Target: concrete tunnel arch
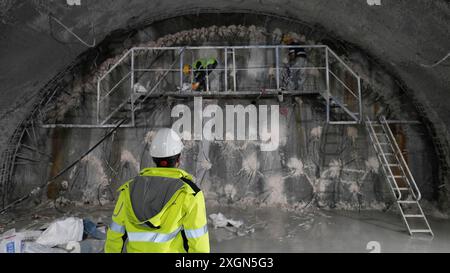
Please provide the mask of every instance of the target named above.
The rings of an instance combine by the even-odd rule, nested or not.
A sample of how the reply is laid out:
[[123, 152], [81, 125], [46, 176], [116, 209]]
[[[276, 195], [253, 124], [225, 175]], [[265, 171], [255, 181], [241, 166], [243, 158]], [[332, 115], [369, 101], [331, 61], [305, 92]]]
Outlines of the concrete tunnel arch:
[[[188, 13], [184, 16], [180, 16], [165, 20], [158, 21], [148, 25], [148, 22], [143, 22], [141, 28], [136, 28], [125, 31], [117, 31], [108, 36], [96, 49], [92, 49], [81, 55], [74, 69], [69, 69], [62, 79], [65, 85], [75, 87], [78, 85], [76, 80], [83, 82], [92, 72], [83, 73], [82, 70], [91, 71], [97, 65], [108, 58], [117, 56], [126, 48], [137, 44], [141, 42], [139, 37], [145, 35], [145, 30], [150, 30], [154, 32], [155, 37], [160, 37], [161, 42], [169, 42], [182, 29], [188, 28], [195, 29], [201, 29], [202, 26], [206, 31], [208, 26], [223, 22], [217, 26], [226, 25], [241, 25], [235, 22], [244, 22], [243, 29], [247, 29], [253, 26], [257, 27], [261, 27], [263, 21], [266, 29], [268, 24], [266, 20], [270, 19], [274, 25], [278, 25], [285, 26], [284, 30], [300, 29], [299, 33], [308, 36], [306, 40], [326, 44], [335, 49], [347, 59], [360, 69], [361, 73], [366, 73], [367, 77], [373, 84], [367, 84], [365, 87], [365, 95], [372, 100], [382, 102], [370, 107], [387, 109], [391, 112], [393, 116], [402, 115], [401, 111], [396, 112], [395, 108], [396, 104], [404, 103], [401, 108], [406, 111], [402, 114], [408, 113], [420, 119], [427, 118], [420, 115], [414, 106], [413, 102], [408, 100], [404, 93], [404, 87], [399, 87], [396, 82], [398, 79], [374, 61], [365, 52], [353, 45], [340, 40], [322, 29], [311, 31], [311, 27], [302, 23], [297, 21], [295, 27], [291, 20], [287, 21], [279, 17], [272, 17], [267, 15], [243, 14], [225, 14], [221, 15], [215, 14], [211, 15], [218, 17], [210, 22], [204, 18], [209, 18], [210, 14], [196, 14], [196, 19], [190, 21], [186, 28], [186, 16], [192, 16]], [[72, 134], [63, 130], [57, 129], [52, 132], [54, 138], [51, 145], [44, 144], [48, 152], [53, 155], [53, 165], [59, 167], [70, 160], [58, 151], [62, 144], [57, 142], [64, 139], [67, 134]], [[111, 189], [90, 188], [85, 194], [79, 192], [72, 197], [75, 202], [86, 201], [91, 202], [97, 200], [99, 203], [111, 201], [112, 196]], [[97, 172], [89, 175], [92, 169], [99, 170], [99, 166], [104, 165], [95, 158], [90, 156], [85, 162], [82, 172], [86, 173], [90, 180], [104, 181], [105, 185], [111, 182], [111, 177], [105, 171], [101, 172]], [[126, 151], [112, 156], [126, 162], [119, 167], [122, 171], [122, 175], [116, 183], [124, 182], [125, 177], [132, 175], [132, 169], [136, 159], [130, 151]], [[236, 195], [243, 189], [236, 188], [232, 183], [226, 183], [224, 177], [222, 183], [218, 188], [212, 187], [212, 191], [220, 192], [219, 200], [221, 198], [226, 202], [235, 202]], [[279, 165], [291, 166], [299, 172], [306, 172], [303, 167], [308, 165], [296, 156], [289, 156], [283, 159], [279, 154], [276, 161], [285, 162]], [[253, 178], [254, 190], [267, 191], [267, 188], [276, 188], [276, 185], [271, 183], [283, 178], [279, 174], [275, 174], [268, 180]], [[258, 162], [255, 162], [255, 156], [258, 157], [258, 153], [250, 152], [248, 158], [241, 158], [241, 169], [233, 170], [238, 173], [242, 170], [253, 170], [261, 167]], [[303, 173], [298, 173], [302, 178], [304, 184], [311, 186], [310, 192], [303, 195], [311, 195], [311, 199], [303, 196], [300, 201], [310, 202], [315, 189], [310, 177], [315, 177], [321, 180], [321, 175], [317, 177], [314, 170], [309, 178]], [[299, 199], [290, 203], [285, 199], [294, 200], [295, 196], [285, 197], [283, 191], [275, 191], [276, 197], [273, 201], [272, 205], [279, 205], [277, 202], [281, 200], [282, 205], [297, 206], [299, 203]], [[427, 199], [431, 201], [437, 199], [437, 186], [439, 178], [435, 176], [427, 179], [432, 181]], [[373, 174], [370, 158], [366, 153], [363, 157], [365, 158], [366, 169], [363, 174], [367, 171], [367, 175], [373, 175], [375, 176], [369, 180], [381, 182], [377, 186], [382, 188], [382, 179], [380, 178]], [[57, 183], [55, 187], [50, 187], [46, 194], [48, 198], [58, 198], [61, 188], [60, 184], [63, 180]], [[328, 162], [329, 172], [334, 180], [341, 170], [338, 163], [334, 165]], [[21, 173], [17, 167], [15, 177], [19, 181], [24, 181], [29, 180], [31, 174], [26, 171]], [[356, 128], [357, 133], [355, 138], [354, 129], [345, 128], [338, 134], [345, 133], [349, 139], [358, 138], [358, 133], [361, 129]], [[423, 147], [432, 147], [433, 144], [429, 136], [422, 137], [414, 137], [423, 143]], [[15, 192], [14, 196], [19, 196], [28, 190], [32, 189], [31, 185], [23, 184], [23, 187], [17, 184], [15, 188], [22, 188], [17, 192]], [[321, 136], [322, 131], [316, 127], [311, 127], [308, 133], [313, 139]], [[86, 135], [81, 135], [74, 133], [75, 138], [80, 137], [93, 136], [95, 141], [95, 136], [99, 136], [99, 132], [93, 130]], [[369, 208], [381, 208], [384, 201], [375, 202], [365, 204]], [[353, 201], [341, 204], [341, 207], [350, 209], [355, 208], [352, 204], [356, 204], [360, 201]], [[126, 145], [127, 138], [123, 135], [118, 137], [119, 141], [115, 145]], [[431, 153], [426, 157], [431, 162], [437, 162], [436, 154]], [[254, 201], [254, 199], [246, 199], [246, 196], [239, 196], [244, 205]], [[289, 182], [290, 191], [301, 188], [293, 182]], [[55, 93], [55, 98], [62, 98], [64, 96], [64, 90]], [[429, 133], [427, 128], [413, 128], [412, 131], [417, 131]], [[201, 148], [194, 144], [191, 144], [193, 150], [200, 154]], [[314, 100], [306, 99], [306, 102], [300, 102], [314, 106]], [[356, 190], [360, 185], [350, 185], [348, 189]], [[429, 173], [435, 173], [436, 169], [430, 165]], [[44, 179], [49, 173], [42, 173], [38, 176]], [[69, 182], [69, 186], [75, 187], [76, 182]], [[80, 172], [77, 173], [73, 172], [68, 176], [80, 175]], [[140, 136], [149, 137], [148, 135], [141, 131]], [[256, 176], [258, 170], [256, 172], [245, 175]], [[313, 145], [321, 145], [319, 140], [316, 144], [312, 139]], [[65, 151], [66, 155], [74, 152], [72, 151]], [[385, 198], [383, 194], [378, 200], [382, 200]], [[299, 103], [292, 99], [291, 104]], [[74, 104], [75, 108], [82, 98]], [[108, 152], [113, 154], [117, 152], [113, 150]], [[329, 196], [324, 199], [329, 199], [336, 198]], [[387, 88], [392, 93], [385, 93]], [[224, 147], [213, 147], [213, 149], [219, 149]], [[91, 186], [87, 182], [87, 189]], [[318, 122], [316, 125], [320, 125], [320, 118]], [[95, 63], [88, 60], [96, 60]], [[43, 134], [47, 136], [51, 136], [47, 133]], [[327, 206], [327, 202], [321, 205]], [[275, 27], [272, 27], [272, 34]], [[82, 76], [77, 78], [77, 74]], [[156, 122], [159, 117], [155, 117]], [[176, 34], [167, 34], [171, 32]], [[312, 113], [317, 110], [311, 110]], [[229, 149], [228, 146], [223, 149]], [[302, 157], [308, 157], [307, 154]], [[376, 200], [377, 196], [372, 199]], [[148, 144], [144, 142], [144, 146]], [[294, 180], [298, 180], [297, 176]]]

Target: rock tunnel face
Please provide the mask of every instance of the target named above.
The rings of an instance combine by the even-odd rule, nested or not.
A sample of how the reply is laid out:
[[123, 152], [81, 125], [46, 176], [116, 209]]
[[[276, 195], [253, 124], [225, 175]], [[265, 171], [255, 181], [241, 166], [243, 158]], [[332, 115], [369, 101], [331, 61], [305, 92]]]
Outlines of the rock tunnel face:
[[[261, 151], [261, 141], [247, 140], [234, 141], [220, 140], [184, 140], [186, 146], [181, 159], [181, 167], [194, 175], [209, 204], [249, 206], [280, 206], [287, 209], [301, 208], [308, 204], [329, 208], [353, 209], [383, 209], [393, 198], [380, 169], [380, 165], [368, 138], [364, 125], [331, 125], [326, 123], [325, 104], [317, 94], [285, 96], [281, 103], [276, 97], [252, 98], [203, 98], [203, 108], [214, 103], [225, 110], [227, 104], [259, 107], [263, 105], [278, 105], [280, 139], [278, 148], [273, 151]], [[154, 47], [187, 46], [278, 45], [283, 34], [290, 33], [308, 45], [326, 44], [363, 77], [362, 93], [363, 115], [374, 119], [379, 115], [385, 115], [393, 120], [417, 121], [423, 118], [396, 78], [362, 50], [351, 44], [335, 39], [324, 31], [310, 32], [308, 26], [279, 18], [246, 14], [199, 14], [195, 17], [183, 16], [143, 25], [130, 31], [113, 32], [95, 48], [80, 55], [74, 66], [64, 73], [58, 88], [42, 110], [43, 122], [47, 124], [93, 124], [95, 120], [97, 78], [102, 75], [130, 48], [135, 46]], [[194, 110], [194, 98], [158, 97], [147, 101], [137, 113], [135, 128], [120, 128], [96, 149], [67, 172], [50, 183], [46, 191], [34, 199], [35, 203], [49, 198], [63, 205], [69, 203], [102, 205], [113, 202], [116, 196], [115, 191], [122, 183], [137, 175], [142, 168], [154, 166], [148, 152], [152, 137], [158, 128], [172, 126], [176, 119], [170, 114], [176, 105], [183, 104]], [[16, 166], [6, 200], [6, 204], [26, 194], [57, 174], [97, 142], [106, 133], [104, 128], [40, 128], [33, 132], [37, 138], [25, 137], [25, 144], [38, 146], [42, 154], [28, 150], [23, 157], [32, 157], [35, 162]], [[429, 210], [439, 206], [440, 198], [439, 162], [429, 130], [424, 124], [405, 123], [390, 125], [416, 180]], [[179, 79], [165, 82], [166, 91], [176, 91]], [[258, 75], [243, 74], [239, 82], [256, 82]], [[313, 79], [320, 72], [312, 70], [309, 74]], [[116, 99], [124, 100], [124, 93]], [[169, 58], [162, 63], [172, 62]]]

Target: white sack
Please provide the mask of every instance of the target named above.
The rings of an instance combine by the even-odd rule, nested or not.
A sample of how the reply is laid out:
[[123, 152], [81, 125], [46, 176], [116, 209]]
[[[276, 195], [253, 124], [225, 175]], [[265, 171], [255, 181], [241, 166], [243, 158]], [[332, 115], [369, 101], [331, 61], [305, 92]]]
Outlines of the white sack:
[[57, 220], [50, 225], [42, 234], [36, 241], [36, 243], [47, 246], [52, 247], [63, 244], [67, 244], [68, 242], [75, 241], [77, 242], [82, 240], [83, 232], [83, 220], [79, 218], [74, 217], [70, 217], [63, 220]]

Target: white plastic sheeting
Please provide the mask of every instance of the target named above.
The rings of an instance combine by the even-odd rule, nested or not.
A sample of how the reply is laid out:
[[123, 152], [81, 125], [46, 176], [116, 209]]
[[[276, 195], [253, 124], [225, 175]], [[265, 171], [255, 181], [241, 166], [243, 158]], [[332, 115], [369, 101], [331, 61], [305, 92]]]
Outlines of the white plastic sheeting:
[[50, 225], [42, 234], [36, 241], [36, 243], [47, 246], [52, 247], [59, 245], [66, 244], [70, 242], [78, 242], [82, 240], [83, 232], [83, 220], [79, 218], [74, 217], [70, 217], [63, 220], [57, 220], [50, 224]]

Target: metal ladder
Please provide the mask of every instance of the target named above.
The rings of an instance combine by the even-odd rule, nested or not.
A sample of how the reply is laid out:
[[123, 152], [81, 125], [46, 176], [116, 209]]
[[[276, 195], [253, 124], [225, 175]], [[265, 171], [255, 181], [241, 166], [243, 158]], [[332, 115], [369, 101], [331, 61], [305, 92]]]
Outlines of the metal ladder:
[[425, 233], [434, 236], [433, 232], [419, 202], [421, 199], [421, 194], [391, 130], [385, 117], [381, 116], [378, 121], [371, 121], [367, 116], [365, 124], [372, 144], [376, 152], [383, 173], [395, 198], [404, 222], [410, 235], [421, 233]]

